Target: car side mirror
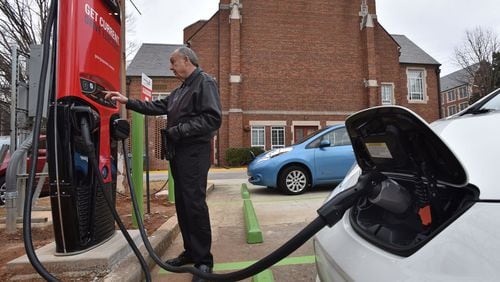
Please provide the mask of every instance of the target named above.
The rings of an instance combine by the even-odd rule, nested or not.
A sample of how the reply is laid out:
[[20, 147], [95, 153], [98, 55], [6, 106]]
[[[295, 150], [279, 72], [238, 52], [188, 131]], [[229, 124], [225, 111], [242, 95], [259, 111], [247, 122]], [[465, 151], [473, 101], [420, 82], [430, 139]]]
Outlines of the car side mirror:
[[320, 148], [329, 147], [331, 146], [331, 144], [330, 140], [326, 139], [324, 140], [322, 140], [319, 145]]
[[249, 150], [249, 152], [251, 156], [251, 160], [254, 160], [256, 157], [255, 153], [251, 150]]

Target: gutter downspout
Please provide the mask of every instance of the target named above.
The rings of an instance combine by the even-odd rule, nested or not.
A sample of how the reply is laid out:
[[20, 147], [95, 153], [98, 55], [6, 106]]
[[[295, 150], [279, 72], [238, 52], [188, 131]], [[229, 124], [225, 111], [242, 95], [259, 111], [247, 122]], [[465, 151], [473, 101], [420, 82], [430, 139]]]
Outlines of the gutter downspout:
[[[221, 38], [220, 34], [221, 26], [221, 9], [219, 4], [218, 17], [217, 39], [217, 69], [218, 81], [222, 77], [220, 64], [221, 66], [221, 54], [220, 50], [221, 46], [220, 42]], [[216, 156], [217, 166], [221, 166], [221, 156], [220, 137], [221, 139], [220, 128], [217, 132], [217, 136], [216, 143], [217, 152]], [[217, 83], [218, 88], [219, 96], [221, 95], [221, 91], [220, 82]]]
[[27, 152], [31, 149], [33, 136], [32, 132], [28, 137], [12, 155], [6, 173], [6, 183], [5, 204], [7, 216], [6, 221], [6, 233], [11, 234], [16, 232], [17, 227], [16, 223], [17, 217], [17, 209], [16, 205], [18, 201], [17, 180], [17, 176], [20, 171], [20, 167], [21, 161], [25, 160]]
[[438, 110], [439, 118], [440, 120], [443, 116], [445, 114], [441, 112], [442, 108], [441, 102], [442, 104], [441, 93], [440, 76], [440, 70], [439, 65], [436, 69], [437, 82], [438, 94]]

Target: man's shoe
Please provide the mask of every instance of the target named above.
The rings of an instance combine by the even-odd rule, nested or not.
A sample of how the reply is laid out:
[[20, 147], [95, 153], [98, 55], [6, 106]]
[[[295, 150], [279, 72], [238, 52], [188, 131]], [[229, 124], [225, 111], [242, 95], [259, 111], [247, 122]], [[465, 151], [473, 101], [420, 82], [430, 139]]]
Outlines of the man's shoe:
[[[208, 273], [212, 273], [212, 268], [206, 265], [202, 264], [195, 266], [196, 268], [202, 272]], [[193, 282], [206, 282], [209, 281], [205, 279], [194, 275], [192, 281]]]
[[165, 263], [175, 267], [183, 266], [184, 265], [194, 263], [194, 261], [184, 252], [177, 257], [172, 259], [167, 260]]

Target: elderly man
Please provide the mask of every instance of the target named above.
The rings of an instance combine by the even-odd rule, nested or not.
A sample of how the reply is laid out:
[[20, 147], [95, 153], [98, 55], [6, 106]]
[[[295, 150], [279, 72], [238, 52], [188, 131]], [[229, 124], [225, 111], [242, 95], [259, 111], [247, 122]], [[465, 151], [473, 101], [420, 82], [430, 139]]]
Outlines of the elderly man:
[[[184, 250], [178, 257], [165, 261], [174, 267], [192, 263], [200, 270], [206, 272], [211, 272], [213, 267], [213, 258], [211, 252], [211, 229], [208, 208], [206, 202], [206, 190], [207, 178], [210, 162], [211, 140], [221, 125], [221, 107], [217, 85], [215, 81], [199, 67], [197, 55], [188, 47], [182, 47], [175, 50], [170, 56], [171, 70], [183, 83], [166, 98], [151, 102], [147, 102], [128, 98], [117, 92], [109, 92], [105, 97], [126, 104], [126, 108], [147, 115], [167, 115], [167, 127], [164, 131], [167, 136], [168, 144], [167, 154], [175, 183], [175, 196], [177, 216], [184, 244]], [[205, 281], [198, 277], [194, 276], [192, 281]]]

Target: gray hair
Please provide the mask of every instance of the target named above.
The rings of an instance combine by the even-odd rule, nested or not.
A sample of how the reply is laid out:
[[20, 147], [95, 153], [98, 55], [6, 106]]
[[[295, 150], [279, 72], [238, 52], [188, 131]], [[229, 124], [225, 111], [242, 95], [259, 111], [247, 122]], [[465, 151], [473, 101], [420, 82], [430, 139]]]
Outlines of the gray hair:
[[189, 60], [194, 66], [199, 67], [198, 58], [196, 54], [193, 50], [188, 47], [181, 47], [176, 50], [176, 51], [181, 54], [188, 58]]

